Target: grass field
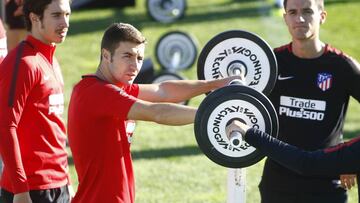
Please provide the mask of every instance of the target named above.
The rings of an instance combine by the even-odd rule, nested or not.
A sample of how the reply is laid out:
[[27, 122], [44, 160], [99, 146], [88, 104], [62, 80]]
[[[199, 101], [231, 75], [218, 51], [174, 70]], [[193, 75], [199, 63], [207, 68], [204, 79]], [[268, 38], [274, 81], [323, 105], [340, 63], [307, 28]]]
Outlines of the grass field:
[[[156, 41], [166, 32], [176, 30], [186, 31], [196, 38], [199, 51], [215, 35], [223, 31], [231, 29], [241, 29], [256, 33], [264, 39], [274, 48], [290, 41], [286, 28], [278, 11], [272, 8], [272, 2], [257, 0], [189, 0], [185, 18], [175, 23], [166, 25], [152, 21], [147, 15], [144, 0], [136, 0], [136, 6], [123, 9], [106, 9], [74, 11], [71, 17], [70, 31], [65, 43], [59, 45], [56, 54], [62, 66], [66, 87], [66, 106], [73, 85], [79, 80], [81, 75], [87, 73], [93, 73], [98, 65], [100, 41], [104, 30], [112, 22], [127, 22], [133, 24], [143, 32], [148, 40], [146, 56], [154, 60], [158, 72], [160, 69], [156, 62], [154, 52]], [[180, 127], [170, 127], [152, 123], [138, 122], [132, 148], [136, 180], [136, 201], [142, 203], [204, 203], [213, 203], [226, 202], [226, 169], [213, 163], [204, 156], [198, 148], [194, 136], [192, 125]], [[329, 14], [327, 21], [323, 26], [321, 32], [323, 41], [328, 42], [344, 51], [360, 61], [360, 43], [359, 39], [360, 31], [360, 0], [326, 0], [326, 6]], [[259, 201], [259, 195], [257, 187], [261, 176], [263, 161], [247, 168], [247, 202], [254, 203]], [[360, 133], [360, 106], [352, 99], [345, 127], [345, 134], [347, 139], [354, 137]], [[190, 79], [196, 79], [196, 64], [191, 69], [180, 73]], [[350, 193], [349, 203], [357, 203], [357, 191], [353, 189]], [[190, 105], [195, 106], [199, 105], [204, 96], [202, 95], [191, 100]], [[72, 178], [75, 186], [77, 186], [77, 179], [73, 164], [70, 159]]]

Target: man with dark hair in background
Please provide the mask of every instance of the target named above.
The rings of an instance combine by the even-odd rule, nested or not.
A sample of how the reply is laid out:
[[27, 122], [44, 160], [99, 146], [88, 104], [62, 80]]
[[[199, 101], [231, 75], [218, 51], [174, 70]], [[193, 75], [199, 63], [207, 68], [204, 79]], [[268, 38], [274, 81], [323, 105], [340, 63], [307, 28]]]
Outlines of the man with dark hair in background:
[[1, 192], [4, 203], [66, 203], [70, 202], [69, 186], [70, 182], [67, 159], [65, 125], [61, 116], [64, 110], [63, 81], [60, 67], [54, 55], [56, 44], [64, 42], [69, 26], [69, 18], [71, 13], [69, 0], [24, 0], [23, 11], [27, 30], [30, 32], [26, 39], [9, 52], [0, 66], [0, 150], [4, 163], [4, 169], [1, 182]]

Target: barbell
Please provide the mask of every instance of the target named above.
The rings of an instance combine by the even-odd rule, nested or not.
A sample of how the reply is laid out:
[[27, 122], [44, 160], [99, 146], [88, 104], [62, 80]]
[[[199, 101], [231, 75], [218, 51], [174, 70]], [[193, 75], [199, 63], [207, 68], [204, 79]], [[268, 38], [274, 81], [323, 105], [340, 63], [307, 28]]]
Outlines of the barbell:
[[189, 34], [182, 31], [170, 31], [161, 36], [156, 45], [155, 50], [157, 60], [161, 66], [162, 69], [166, 71], [175, 73], [176, 72], [190, 68], [195, 62], [197, 57], [197, 45], [196, 41], [193, 36]]
[[226, 127], [234, 120], [238, 120], [249, 126], [263, 131], [277, 138], [279, 125], [276, 110], [269, 99], [264, 95], [270, 93], [276, 82], [277, 70], [277, 65], [275, 56], [270, 47], [262, 38], [250, 32], [239, 30], [232, 30], [218, 34], [207, 43], [201, 53], [198, 60], [198, 75], [199, 79], [211, 80], [236, 75], [244, 75], [245, 81], [233, 81], [227, 86], [218, 89], [208, 94], [201, 103], [195, 116], [194, 131], [198, 146], [209, 159], [218, 164], [230, 168], [242, 168], [250, 166], [264, 158], [264, 155], [258, 150], [242, 140], [241, 134], [235, 131], [228, 136], [225, 131]]
[[155, 20], [161, 23], [170, 23], [174, 22], [183, 17], [184, 17], [187, 5], [185, 0], [147, 0], [146, 3], [147, 11], [150, 17]]
[[214, 162], [220, 165], [231, 168], [243, 168], [255, 164], [265, 156], [247, 143], [242, 141], [240, 135], [227, 136], [225, 130], [226, 126], [234, 119], [238, 120], [252, 127], [263, 131], [277, 138], [278, 128], [278, 120], [276, 112], [272, 104], [264, 94], [244, 85], [230, 85], [216, 90], [207, 95], [201, 103], [195, 116], [194, 133], [199, 147], [208, 158]]

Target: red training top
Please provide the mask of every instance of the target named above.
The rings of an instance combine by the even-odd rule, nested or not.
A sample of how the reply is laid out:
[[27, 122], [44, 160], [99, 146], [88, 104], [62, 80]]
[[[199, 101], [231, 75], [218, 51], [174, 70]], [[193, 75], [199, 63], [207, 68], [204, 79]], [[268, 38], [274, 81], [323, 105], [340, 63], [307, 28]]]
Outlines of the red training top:
[[[8, 53], [0, 67], [0, 151], [5, 165], [1, 182], [1, 187], [13, 193], [24, 192], [30, 190], [40, 190], [61, 187], [69, 183], [68, 170], [67, 153], [65, 149], [66, 143], [65, 126], [61, 116], [64, 110], [63, 87], [63, 81], [59, 65], [54, 56], [55, 46], [45, 44], [29, 35], [25, 41]], [[18, 66], [15, 65], [18, 52], [21, 46], [23, 50], [21, 55], [18, 59]]]
[[78, 176], [79, 184], [77, 192], [72, 203], [97, 203], [101, 202], [118, 203], [133, 203], [135, 198], [134, 187], [134, 180], [130, 147], [131, 137], [126, 132], [126, 121], [128, 112], [135, 101], [139, 91], [138, 85], [131, 85], [124, 88], [121, 88], [101, 80], [93, 75], [83, 76], [83, 79], [74, 87], [70, 101], [68, 116], [68, 129], [69, 143]]

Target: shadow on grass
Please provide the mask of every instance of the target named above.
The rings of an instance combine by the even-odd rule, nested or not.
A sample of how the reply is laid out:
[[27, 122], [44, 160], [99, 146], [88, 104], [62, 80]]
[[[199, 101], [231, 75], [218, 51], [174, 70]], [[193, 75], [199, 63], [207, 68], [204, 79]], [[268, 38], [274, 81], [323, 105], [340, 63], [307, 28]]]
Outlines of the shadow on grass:
[[[147, 27], [168, 27], [168, 24], [162, 24], [158, 22], [152, 21], [146, 13], [137, 14], [133, 15], [126, 15], [122, 9], [113, 9], [114, 15], [110, 17], [104, 18], [96, 18], [81, 20], [70, 21], [70, 27], [68, 35], [74, 35], [105, 30], [111, 23], [116, 22], [126, 22], [132, 24], [140, 30]], [[217, 9], [213, 9], [209, 12], [190, 15], [185, 14], [184, 18], [177, 21], [176, 24], [180, 26], [184, 24], [189, 24], [205, 22], [212, 23], [216, 23], [216, 21], [221, 21], [225, 19], [238, 18], [248, 17], [269, 16], [271, 13], [271, 6], [264, 4], [258, 4], [251, 5], [246, 7], [237, 7], [233, 8], [229, 6], [229, 9], [223, 10]], [[85, 10], [87, 11], [80, 10], [77, 12], [93, 12], [95, 16], [97, 12], [101, 12], [100, 9]], [[212, 7], [215, 5], [211, 5]]]
[[325, 7], [327, 5], [341, 3], [346, 3], [359, 2], [359, 0], [326, 0], [325, 3]]
[[249, 18], [263, 16], [270, 16], [271, 14], [271, 7], [269, 6], [253, 5], [255, 6], [230, 9], [225, 11], [213, 11], [205, 13], [198, 14], [194, 14], [189, 16], [185, 16], [185, 18], [177, 23], [181, 24], [189, 24], [202, 22], [215, 23], [218, 21], [223, 21], [224, 19], [228, 19]]
[[[244, 18], [264, 16], [270, 16], [271, 14], [272, 6], [264, 0], [254, 0], [255, 3], [251, 4], [247, 4], [249, 0], [229, 0], [231, 1], [218, 4], [202, 4], [195, 6], [191, 6], [191, 9], [196, 10], [208, 10], [210, 11], [205, 13], [191, 14], [185, 13], [184, 17], [173, 24], [180, 26], [186, 24], [190, 24], [206, 22], [210, 24], [227, 19]], [[126, 22], [132, 24], [140, 30], [147, 27], [161, 27], [165, 28], [169, 26], [169, 24], [162, 24], [151, 19], [146, 12], [129, 15], [124, 13], [124, 9], [112, 8], [114, 15], [106, 18], [95, 18], [83, 20], [73, 21], [70, 22], [71, 27], [68, 34], [70, 35], [74, 35], [105, 30], [112, 22]], [[327, 0], [325, 5], [344, 3], [358, 2], [360, 0]], [[90, 9], [86, 10], [76, 10], [76, 12], [93, 12], [95, 17], [97, 13], [103, 11], [100, 9]], [[231, 6], [232, 4], [236, 4], [238, 3], [243, 3], [243, 6]], [[215, 8], [220, 8], [225, 6], [229, 9], [212, 9]]]
[[354, 131], [344, 131], [344, 139], [346, 140], [355, 138], [360, 136], [360, 130], [356, 130]]
[[134, 160], [145, 159], [165, 158], [181, 156], [192, 156], [196, 155], [203, 154], [200, 149], [196, 146], [183, 146], [185, 147], [170, 148], [152, 149], [148, 150], [144, 150], [132, 151], [132, 156]]
[[[111, 23], [118, 22], [126, 22], [131, 24], [140, 29], [141, 29], [142, 22], [143, 23], [150, 23], [149, 19], [147, 19], [147, 16], [143, 15], [138, 15], [128, 16], [124, 14], [123, 10], [119, 9], [113, 9], [113, 11], [114, 15], [110, 17], [104, 18], [93, 18], [89, 19], [81, 20], [70, 21], [70, 27], [68, 35], [71, 36], [71, 35], [75, 35], [94, 32], [101, 31], [105, 31], [105, 30]], [[84, 11], [82, 10], [77, 12], [90, 12], [94, 13], [95, 16], [97, 12], [102, 12], [102, 10], [100, 9], [91, 9]]]

